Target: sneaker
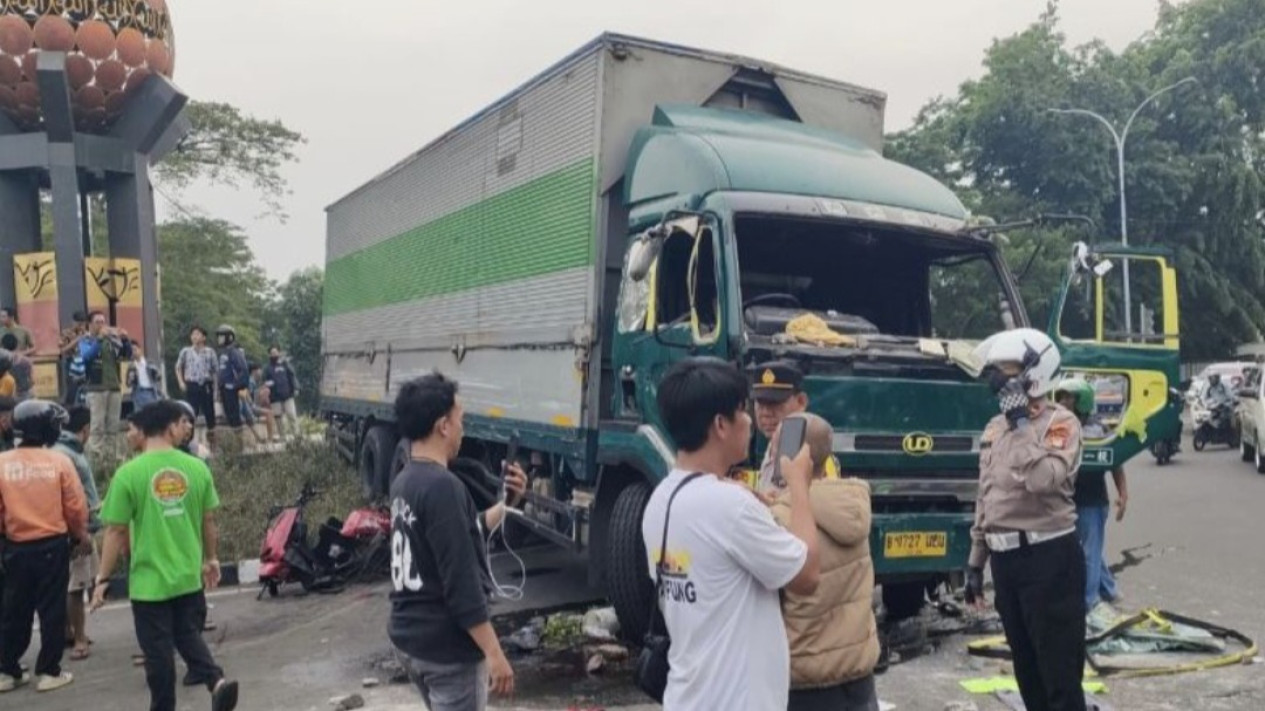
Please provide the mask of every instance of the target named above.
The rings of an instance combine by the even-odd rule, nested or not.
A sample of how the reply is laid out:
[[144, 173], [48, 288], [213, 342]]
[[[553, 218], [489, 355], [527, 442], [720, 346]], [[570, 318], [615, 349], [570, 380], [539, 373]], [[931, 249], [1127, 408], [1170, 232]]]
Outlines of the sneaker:
[[66, 686], [73, 682], [73, 674], [64, 671], [59, 675], [55, 676], [43, 675], [39, 675], [36, 685], [37, 692], [47, 692], [56, 690]]
[[5, 674], [0, 674], [0, 693], [9, 692], [30, 682], [30, 674], [23, 672], [19, 679]]
[[238, 682], [222, 679], [212, 693], [212, 711], [235, 711], [238, 701]]

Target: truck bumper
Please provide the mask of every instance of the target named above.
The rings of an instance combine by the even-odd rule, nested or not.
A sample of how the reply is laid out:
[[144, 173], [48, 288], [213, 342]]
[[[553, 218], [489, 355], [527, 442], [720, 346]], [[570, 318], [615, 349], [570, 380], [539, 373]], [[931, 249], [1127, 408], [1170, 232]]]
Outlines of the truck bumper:
[[909, 513], [905, 514], [874, 514], [870, 537], [871, 550], [876, 576], [879, 580], [898, 578], [915, 578], [965, 570], [971, 546], [970, 532], [974, 516], [970, 514], [928, 514]]

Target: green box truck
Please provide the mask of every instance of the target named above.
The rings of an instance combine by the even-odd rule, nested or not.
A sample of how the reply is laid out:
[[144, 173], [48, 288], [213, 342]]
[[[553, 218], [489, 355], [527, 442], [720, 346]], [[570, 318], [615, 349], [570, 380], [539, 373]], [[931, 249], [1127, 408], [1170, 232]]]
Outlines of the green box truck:
[[[847, 473], [869, 479], [873, 489], [875, 565], [890, 614], [909, 615], [923, 603], [925, 587], [964, 567], [975, 500], [980, 430], [996, 410], [990, 393], [973, 378], [970, 343], [1006, 327], [1029, 325], [1015, 283], [992, 240], [968, 228], [968, 212], [950, 190], [926, 175], [881, 157], [884, 94], [749, 59], [610, 34], [603, 35], [328, 208], [321, 403], [337, 447], [356, 462], [367, 494], [382, 495], [406, 457], [392, 425], [391, 402], [400, 383], [437, 369], [460, 380], [467, 416], [464, 455], [453, 466], [482, 506], [496, 495], [494, 468], [512, 441], [532, 464], [531, 495], [509, 534], [534, 534], [587, 556], [593, 581], [604, 584], [629, 637], [640, 639], [653, 596], [640, 534], [641, 511], [653, 486], [669, 469], [674, 455], [655, 408], [656, 385], [667, 366], [684, 357], [709, 354], [746, 367], [774, 358], [794, 359], [805, 372], [810, 408], [833, 423], [835, 452]], [[1089, 249], [1070, 262], [1068, 295], [1082, 294], [1076, 282], [1107, 279], [1098, 252]], [[1098, 370], [1101, 330], [1073, 342]], [[1124, 436], [1101, 446], [1120, 462], [1142, 447]], [[1173, 341], [1145, 345], [1176, 363]], [[808, 315], [816, 329], [797, 330]]]

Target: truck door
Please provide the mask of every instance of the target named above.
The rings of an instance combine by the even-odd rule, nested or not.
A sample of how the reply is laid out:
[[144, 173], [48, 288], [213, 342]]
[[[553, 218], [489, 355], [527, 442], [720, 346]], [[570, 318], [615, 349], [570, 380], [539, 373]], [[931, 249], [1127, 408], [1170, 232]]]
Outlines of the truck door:
[[621, 290], [616, 339], [613, 350], [613, 361], [621, 382], [615, 410], [620, 416], [646, 420], [657, 420], [657, 409], [654, 405], [657, 385], [666, 369], [680, 359], [693, 356], [727, 357], [725, 293], [721, 244], [715, 223], [709, 220], [695, 219], [689, 229], [670, 227], [648, 273], [640, 281], [630, 278], [627, 265]]
[[1052, 313], [1049, 332], [1061, 350], [1065, 375], [1085, 377], [1095, 387], [1097, 411], [1087, 429], [1082, 468], [1107, 469], [1120, 465], [1156, 441], [1180, 434], [1180, 403], [1169, 392], [1178, 387], [1180, 369], [1178, 304], [1176, 273], [1166, 252], [1147, 248], [1093, 247], [1078, 243], [1067, 270], [1057, 307]]

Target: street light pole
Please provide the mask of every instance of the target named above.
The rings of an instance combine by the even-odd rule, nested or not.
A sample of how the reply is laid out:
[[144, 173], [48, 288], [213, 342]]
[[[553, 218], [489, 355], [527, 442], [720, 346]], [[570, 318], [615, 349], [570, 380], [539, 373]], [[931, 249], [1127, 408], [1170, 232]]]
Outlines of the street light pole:
[[[1098, 113], [1083, 109], [1049, 109], [1051, 113], [1087, 116], [1096, 119], [1108, 129], [1115, 143], [1117, 155], [1118, 189], [1119, 193], [1121, 241], [1123, 246], [1128, 247], [1127, 209], [1125, 175], [1125, 147], [1130, 129], [1134, 121], [1143, 109], [1160, 95], [1186, 84], [1198, 81], [1193, 77], [1187, 77], [1179, 81], [1155, 91], [1143, 100], [1134, 110], [1126, 121], [1122, 130], [1118, 131], [1110, 121]], [[1123, 285], [1125, 309], [1125, 331], [1128, 337], [1132, 337], [1132, 310], [1130, 286], [1130, 260], [1126, 258], [1123, 262]]]

